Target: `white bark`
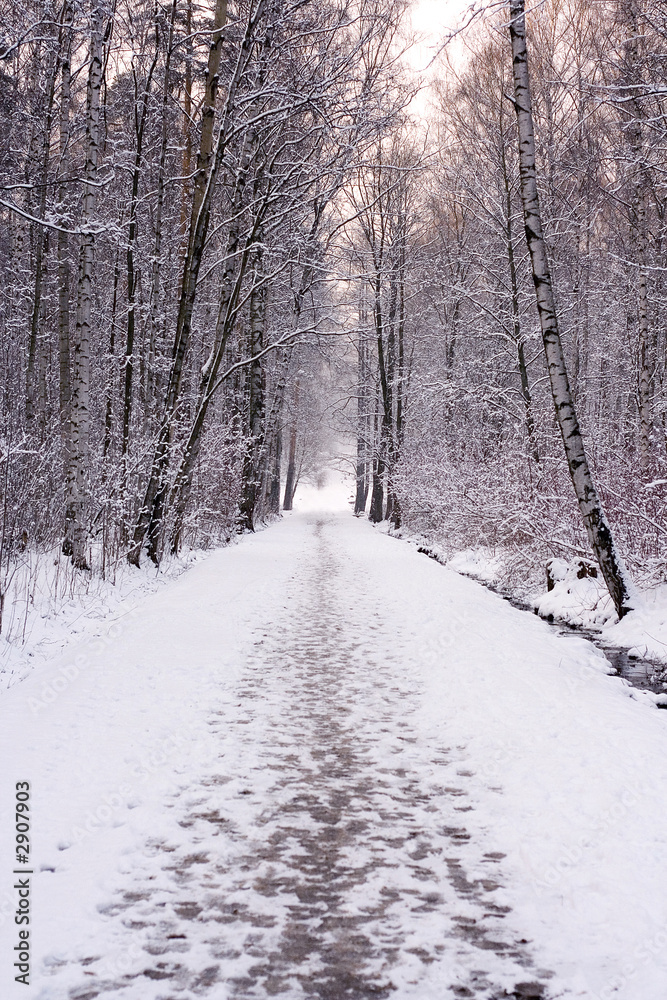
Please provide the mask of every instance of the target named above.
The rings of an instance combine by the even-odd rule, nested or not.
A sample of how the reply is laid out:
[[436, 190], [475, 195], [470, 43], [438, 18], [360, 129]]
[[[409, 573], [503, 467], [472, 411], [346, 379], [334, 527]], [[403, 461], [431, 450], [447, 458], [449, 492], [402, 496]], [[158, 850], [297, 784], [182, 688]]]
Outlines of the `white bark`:
[[59, 129], [59, 168], [58, 213], [62, 228], [57, 235], [58, 261], [58, 297], [59, 393], [60, 426], [64, 473], [66, 478], [68, 473], [70, 450], [70, 405], [71, 397], [70, 374], [70, 282], [69, 237], [65, 229], [67, 206], [67, 185], [69, 170], [71, 63], [71, 46], [72, 12], [69, 4], [63, 14], [63, 30], [68, 34], [63, 43]]
[[[94, 252], [95, 239], [93, 233], [84, 231], [80, 241], [75, 335], [72, 346], [71, 362], [70, 441], [71, 446], [66, 484], [66, 530], [63, 548], [78, 568], [89, 568], [86, 556], [87, 532], [85, 518], [86, 487], [89, 454], [90, 412], [90, 346]], [[101, 3], [96, 3], [92, 11], [91, 44], [87, 91], [86, 134], [86, 154], [82, 220], [82, 229], [91, 226], [96, 203], [99, 145], [100, 95], [103, 72], [103, 16]]]

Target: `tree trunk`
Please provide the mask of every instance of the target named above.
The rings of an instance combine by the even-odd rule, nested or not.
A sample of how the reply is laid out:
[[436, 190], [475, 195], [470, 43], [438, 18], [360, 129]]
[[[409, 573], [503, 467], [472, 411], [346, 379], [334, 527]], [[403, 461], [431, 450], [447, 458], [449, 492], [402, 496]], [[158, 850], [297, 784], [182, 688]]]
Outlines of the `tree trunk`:
[[300, 387], [298, 377], [294, 385], [288, 452], [288, 459], [283, 504], [283, 510], [291, 511], [293, 507], [293, 502], [297, 484], [297, 466], [296, 461], [298, 433], [299, 395]]
[[[35, 277], [33, 293], [33, 305], [30, 330], [26, 379], [26, 419], [30, 425], [37, 414], [39, 393], [38, 374], [43, 359], [38, 357], [40, 350], [40, 321], [42, 317], [42, 297], [46, 273], [45, 252], [48, 238], [46, 230], [38, 224], [35, 228]], [[38, 173], [38, 202], [35, 213], [38, 219], [44, 220], [46, 208], [53, 110], [56, 80], [58, 69], [58, 59], [54, 60], [48, 83], [48, 90], [44, 112], [44, 130], [41, 160]], [[45, 415], [42, 411], [39, 416], [43, 428]]]
[[258, 462], [262, 502], [261, 513], [280, 515], [280, 489], [282, 454], [282, 417], [284, 401], [293, 349], [293, 344], [281, 350], [273, 376], [273, 395], [270, 408], [265, 422], [264, 443]]
[[384, 510], [384, 474], [385, 470], [384, 453], [385, 442], [384, 433], [385, 421], [383, 411], [381, 416], [378, 408], [375, 419], [375, 433], [376, 449], [372, 464], [372, 475], [371, 498], [369, 513], [369, 520], [373, 523], [379, 523], [383, 520]]
[[369, 513], [369, 520], [373, 523], [379, 523], [383, 521], [384, 507], [384, 460], [379, 454], [373, 462], [372, 481], [371, 501]]
[[[259, 462], [263, 447], [265, 430], [265, 388], [263, 359], [258, 357], [249, 365], [248, 380], [248, 437], [242, 471], [242, 495], [239, 507], [239, 529], [254, 531], [255, 508], [260, 495], [261, 483], [261, 473]], [[250, 327], [249, 346], [250, 356], [254, 358], [262, 349], [263, 344], [266, 298], [264, 285], [257, 279], [250, 298]]]
[[652, 423], [651, 390], [651, 359], [648, 305], [647, 273], [645, 264], [646, 252], [646, 195], [642, 189], [638, 194], [638, 232], [637, 245], [638, 283], [638, 304], [639, 362], [638, 383], [640, 438], [639, 454], [641, 471], [645, 475], [649, 474], [651, 462], [651, 439]]
[[268, 482], [267, 505], [267, 513], [277, 517], [280, 513], [280, 496], [281, 474], [282, 450], [282, 429], [279, 422], [272, 440]]
[[384, 517], [384, 481], [391, 430], [392, 410], [392, 387], [385, 362], [384, 321], [382, 312], [381, 279], [378, 273], [374, 279], [374, 322], [378, 356], [378, 366], [380, 378], [379, 397], [381, 412], [377, 450], [373, 464], [372, 491], [369, 518], [373, 523], [380, 523]]
[[648, 192], [650, 185], [644, 150], [644, 111], [641, 100], [641, 72], [638, 44], [640, 29], [636, 0], [623, 0], [621, 7], [622, 25], [629, 35], [625, 44], [623, 82], [623, 104], [627, 106], [628, 121], [626, 133], [633, 169], [635, 173], [632, 195], [631, 229], [637, 268], [638, 368], [639, 462], [641, 471], [645, 476], [649, 471], [651, 456], [650, 438], [652, 426], [651, 399], [651, 384], [652, 380], [646, 258], [648, 239], [647, 220]]
[[407, 223], [405, 207], [402, 203], [398, 213], [398, 233], [399, 237], [398, 250], [397, 285], [398, 295], [396, 341], [394, 348], [395, 359], [392, 363], [392, 380], [394, 384], [393, 394], [395, 409], [391, 439], [391, 457], [388, 478], [388, 493], [392, 497], [387, 515], [396, 531], [402, 526], [402, 512], [395, 482], [395, 472], [401, 453], [404, 438], [406, 390], [405, 367], [405, 334], [406, 316], [405, 299], [406, 269]]
[[530, 256], [544, 346], [556, 414], [563, 441], [570, 474], [590, 543], [596, 555], [619, 618], [623, 617], [631, 608], [631, 583], [617, 551], [590, 472], [568, 379], [555, 308], [555, 303], [542, 226], [538, 194], [535, 158], [535, 148], [526, 42], [524, 0], [510, 0], [510, 33], [512, 49], [515, 104], [518, 126], [521, 189], [527, 243]]
[[63, 12], [63, 30], [66, 34], [62, 47], [61, 90], [59, 124], [60, 183], [58, 191], [58, 215], [62, 229], [58, 231], [57, 245], [58, 267], [58, 320], [59, 394], [60, 429], [64, 475], [66, 479], [68, 473], [71, 446], [70, 437], [70, 410], [71, 396], [70, 373], [70, 281], [69, 236], [64, 230], [67, 217], [67, 184], [69, 177], [70, 102], [71, 80], [71, 28], [72, 12], [67, 4]]
[[[181, 244], [182, 251], [188, 248], [185, 239], [187, 234], [188, 212], [188, 207], [187, 203], [190, 186], [187, 179], [190, 177], [192, 157], [192, 95], [193, 73], [192, 0], [187, 0], [185, 16], [185, 63], [183, 105], [183, 134], [182, 175], [185, 180], [182, 190], [180, 218]], [[210, 100], [210, 91], [208, 85], [205, 100]], [[206, 140], [202, 134], [202, 139], [205, 144]]]
[[[92, 303], [92, 286], [95, 240], [94, 234], [84, 230], [80, 243], [76, 322], [76, 330], [72, 355], [71, 402], [70, 422], [71, 428], [71, 451], [66, 486], [66, 517], [64, 549], [70, 553], [76, 568], [89, 569], [86, 554], [87, 531], [85, 525], [85, 507], [89, 451], [90, 411], [90, 343]], [[103, 8], [98, 2], [92, 10], [91, 50], [87, 89], [85, 181], [82, 216], [83, 227], [91, 226], [96, 203], [99, 142], [100, 96], [103, 72]]]
[[283, 510], [290, 511], [293, 509], [294, 496], [296, 489], [296, 459], [297, 437], [297, 428], [296, 417], [294, 417], [290, 430], [287, 471], [286, 476], [283, 504]]
[[[105, 460], [110, 452], [112, 443], [113, 423], [113, 412], [114, 382], [113, 378], [108, 378], [106, 387], [105, 416], [102, 456]], [[112, 371], [115, 367], [115, 338], [118, 290], [120, 275], [119, 261], [120, 251], [118, 250], [115, 258], [110, 327], [109, 332], [109, 356], [111, 363]]]
[[390, 281], [390, 302], [387, 326], [386, 363], [386, 374], [387, 396], [385, 400], [386, 450], [386, 475], [387, 479], [385, 519], [393, 523], [393, 517], [395, 497], [393, 486], [393, 470], [397, 458], [394, 419], [394, 408], [396, 369], [396, 322], [398, 306], [398, 284], [396, 272], [392, 269]]
[[146, 405], [147, 419], [149, 423], [154, 410], [154, 399], [159, 389], [154, 370], [160, 310], [161, 291], [160, 284], [162, 241], [162, 220], [165, 190], [165, 173], [169, 133], [168, 126], [168, 111], [171, 88], [171, 63], [174, 28], [178, 0], [173, 0], [166, 43], [164, 75], [163, 79], [161, 137], [157, 184], [155, 215], [155, 237], [152, 264], [148, 343], [146, 363]]
[[356, 480], [356, 487], [354, 512], [357, 516], [365, 511], [368, 494], [368, 388], [368, 368], [366, 355], [367, 347], [363, 328], [363, 312], [360, 307], [360, 329], [357, 347], [358, 355], [357, 402]]
[[135, 262], [135, 247], [137, 239], [137, 209], [140, 179], [143, 157], [143, 143], [148, 111], [148, 100], [160, 49], [156, 41], [155, 55], [151, 63], [141, 98], [138, 99], [135, 76], [135, 136], [136, 142], [134, 164], [132, 175], [126, 259], [127, 287], [127, 314], [126, 347], [124, 363], [123, 396], [122, 454], [126, 457], [129, 447], [129, 437], [133, 398], [134, 352], [136, 321], [136, 299], [137, 277]]
[[634, 176], [632, 193], [631, 230], [637, 269], [637, 295], [638, 347], [637, 387], [639, 418], [639, 466], [644, 476], [648, 473], [651, 460], [651, 361], [646, 256], [648, 241], [647, 219], [648, 195], [650, 184], [644, 149], [644, 109], [642, 105], [641, 67], [638, 46], [641, 33], [637, 0], [623, 0], [620, 6], [621, 22], [628, 36], [625, 46], [623, 75], [622, 106], [628, 117], [626, 132]]
[[[36, 408], [37, 424], [40, 441], [44, 442], [48, 419], [48, 405], [47, 372], [49, 349], [49, 333], [47, 327], [47, 297], [41, 296], [41, 302], [39, 328], [44, 331], [38, 339], [36, 358], [36, 385], [37, 403]], [[43, 277], [44, 285], [48, 285], [49, 235], [47, 231], [44, 241]]]
[[501, 112], [501, 161], [505, 202], [505, 233], [510, 279], [513, 332], [516, 346], [527, 439], [535, 462], [539, 464], [540, 456], [536, 437], [528, 372], [525, 357], [525, 343], [521, 329], [518, 279], [514, 252], [512, 222], [512, 202], [509, 177], [505, 152], [502, 126], [503, 122]]

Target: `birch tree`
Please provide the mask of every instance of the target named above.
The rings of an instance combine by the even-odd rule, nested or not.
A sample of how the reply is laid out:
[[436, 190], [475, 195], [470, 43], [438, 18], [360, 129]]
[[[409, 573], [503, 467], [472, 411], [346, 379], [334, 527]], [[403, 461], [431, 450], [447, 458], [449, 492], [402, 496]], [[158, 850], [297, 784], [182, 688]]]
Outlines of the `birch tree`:
[[63, 544], [63, 554], [70, 555], [75, 566], [81, 569], [89, 569], [87, 556], [86, 495], [89, 459], [90, 413], [90, 350], [92, 315], [94, 253], [95, 245], [94, 216], [98, 189], [98, 165], [100, 138], [100, 96], [103, 72], [104, 8], [100, 2], [96, 2], [91, 11], [91, 35], [87, 90], [86, 128], [83, 205], [81, 219], [82, 234], [80, 238], [75, 337], [72, 346], [69, 414], [70, 434], [66, 492], [65, 534]]
[[532, 112], [527, 50], [524, 0], [510, 0], [510, 34], [513, 62], [514, 104], [517, 117], [521, 187], [526, 238], [530, 256], [543, 341], [556, 415], [577, 500], [591, 546], [596, 555], [619, 618], [623, 617], [632, 608], [632, 586], [617, 550], [590, 471], [568, 378], [560, 336], [554, 296], [542, 225], [537, 183], [534, 130]]

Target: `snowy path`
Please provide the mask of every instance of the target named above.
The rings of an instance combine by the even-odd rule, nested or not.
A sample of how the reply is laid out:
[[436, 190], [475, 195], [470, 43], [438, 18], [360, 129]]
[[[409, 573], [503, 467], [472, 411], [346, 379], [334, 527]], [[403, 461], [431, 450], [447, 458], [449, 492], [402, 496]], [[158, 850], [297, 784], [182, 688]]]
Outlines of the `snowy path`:
[[[12, 783], [27, 776], [33, 783], [35, 859], [33, 996], [48, 1000], [172, 1000], [205, 996], [214, 1000], [413, 998], [420, 1000], [583, 997], [589, 1000], [662, 1000], [667, 966], [667, 858], [663, 803], [667, 801], [667, 714], [632, 699], [589, 644], [553, 637], [545, 626], [344, 513], [304, 513], [209, 559], [143, 605], [121, 634], [110, 641], [51, 704], [39, 699], [49, 681], [42, 676], [8, 693], [3, 740], [14, 740]], [[2, 946], [11, 950], [12, 925], [4, 922]]]
[[[403, 994], [459, 983], [458, 997], [486, 991], [490, 951], [505, 982], [527, 981], [523, 966], [531, 964], [515, 933], [501, 926], [508, 908], [494, 903], [500, 854], [484, 853], [480, 845], [460, 856], [471, 837], [465, 829], [467, 772], [458, 769], [449, 749], [421, 739], [415, 712], [419, 693], [402, 679], [406, 648], [379, 599], [367, 596], [362, 566], [355, 591], [343, 589], [332, 526], [315, 517], [310, 526], [315, 543], [286, 590], [287, 610], [254, 639], [255, 650], [234, 695], [238, 702], [213, 715], [208, 723], [219, 741], [214, 773], [170, 802], [188, 838], [179, 852], [156, 851], [156, 857], [133, 872], [132, 887], [110, 910], [145, 935], [154, 959], [148, 975], [200, 993], [202, 985], [231, 997], [300, 996], [331, 998], [384, 997], [400, 983]], [[208, 968], [187, 960], [191, 949], [210, 953]], [[146, 982], [136, 984], [127, 996], [146, 997]], [[229, 768], [229, 758], [241, 761], [242, 783], [234, 782], [238, 767]], [[72, 995], [80, 1000], [92, 994], [86, 986]], [[165, 869], [169, 874], [157, 891], [154, 884]], [[446, 976], [437, 963], [447, 952]], [[537, 987], [517, 995], [540, 996]], [[240, 814], [233, 806], [244, 795]]]

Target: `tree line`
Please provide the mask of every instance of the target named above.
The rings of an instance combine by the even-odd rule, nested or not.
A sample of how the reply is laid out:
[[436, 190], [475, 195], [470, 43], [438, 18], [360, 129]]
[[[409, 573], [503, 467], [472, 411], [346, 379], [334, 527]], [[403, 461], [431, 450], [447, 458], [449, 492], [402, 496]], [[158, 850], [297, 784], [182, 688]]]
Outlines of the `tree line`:
[[[6, 552], [25, 534], [36, 544], [62, 542], [62, 551], [82, 570], [102, 553], [138, 564], [145, 551], [156, 564], [166, 550], [176, 552], [184, 540], [221, 539], [290, 502], [309, 444], [301, 413], [309, 411], [319, 364], [317, 343], [333, 326], [329, 244], [341, 224], [338, 197], [369, 147], [392, 126], [405, 98], [396, 63], [397, 35], [405, 3], [376, 0], [217, 0], [211, 9], [185, 1], [123, 0], [119, 3], [39, 2], [5, 7], [0, 45], [0, 160], [2, 373]], [[285, 457], [289, 471], [287, 496], [279, 497]]]
[[520, 1], [480, 4], [464, 34], [465, 57], [442, 69], [427, 115], [414, 110], [415, 83], [403, 57], [408, 44], [408, 0], [219, 0], [204, 9], [188, 0], [9, 4], [4, 0], [0, 37], [0, 324], [2, 329], [3, 559], [24, 545], [59, 546], [78, 568], [177, 552], [184, 543], [211, 544], [291, 507], [298, 477], [314, 470], [332, 410], [338, 435], [354, 442], [355, 512], [435, 534], [452, 548], [482, 545], [503, 550], [511, 568], [539, 564], [548, 556], [595, 552], [621, 614], [632, 590], [619, 553], [643, 579], [662, 579], [667, 442], [665, 207], [667, 16], [659, 0], [549, 0], [526, 13]]

